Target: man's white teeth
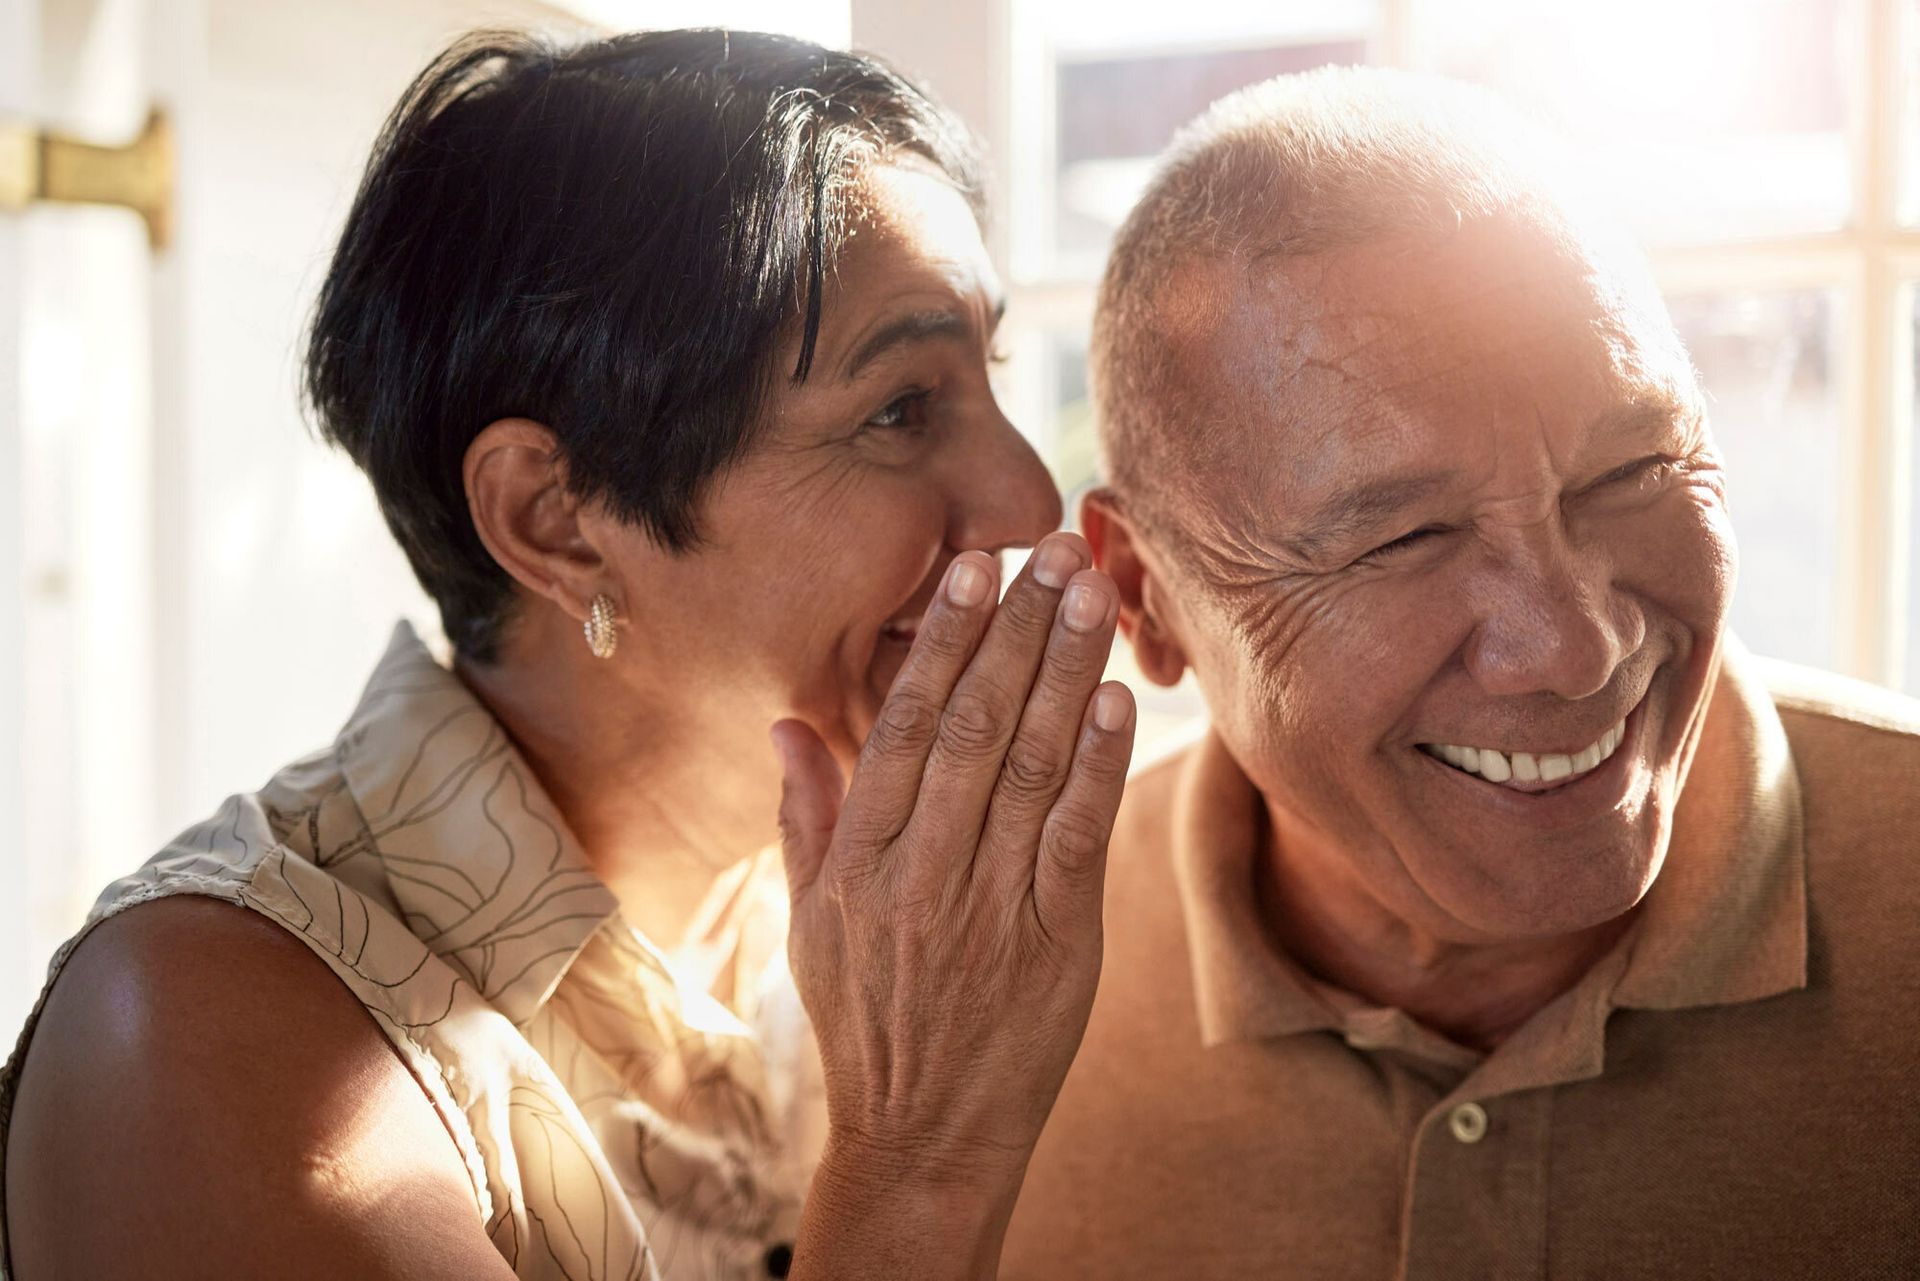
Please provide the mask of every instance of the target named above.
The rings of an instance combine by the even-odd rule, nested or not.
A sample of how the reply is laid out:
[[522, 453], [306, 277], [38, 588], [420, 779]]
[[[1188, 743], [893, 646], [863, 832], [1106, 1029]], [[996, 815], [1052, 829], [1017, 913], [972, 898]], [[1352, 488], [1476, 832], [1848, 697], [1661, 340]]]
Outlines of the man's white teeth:
[[1496, 784], [1512, 781], [1557, 783], [1593, 770], [1610, 757], [1624, 740], [1624, 719], [1594, 743], [1574, 754], [1537, 754], [1445, 744], [1422, 744], [1423, 749], [1461, 770], [1478, 775]]

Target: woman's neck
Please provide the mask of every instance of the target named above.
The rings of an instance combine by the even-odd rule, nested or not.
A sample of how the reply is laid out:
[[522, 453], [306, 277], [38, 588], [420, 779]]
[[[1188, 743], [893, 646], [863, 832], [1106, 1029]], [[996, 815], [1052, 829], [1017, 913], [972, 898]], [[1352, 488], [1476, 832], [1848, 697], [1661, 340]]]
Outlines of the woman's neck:
[[456, 673], [505, 728], [584, 849], [591, 866], [617, 897], [627, 920], [658, 946], [672, 951], [723, 872], [777, 840], [777, 765], [763, 735], [744, 733], [757, 727], [702, 718], [696, 710], [647, 701], [580, 647], [580, 655], [533, 663], [511, 657], [491, 666], [457, 662]]

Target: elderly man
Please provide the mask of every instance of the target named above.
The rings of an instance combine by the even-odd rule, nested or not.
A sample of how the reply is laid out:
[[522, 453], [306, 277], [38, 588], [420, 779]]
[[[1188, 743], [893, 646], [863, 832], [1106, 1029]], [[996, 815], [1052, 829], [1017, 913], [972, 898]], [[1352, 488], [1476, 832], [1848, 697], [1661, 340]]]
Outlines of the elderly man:
[[1103, 985], [1084, 1045], [1032, 1164], [1002, 1271], [1013, 1277], [1646, 1278], [1920, 1276], [1920, 716], [1908, 700], [1752, 660], [1723, 631], [1736, 562], [1723, 476], [1693, 373], [1643, 265], [1569, 198], [1524, 130], [1472, 91], [1387, 73], [1343, 71], [1279, 80], [1226, 100], [1184, 136], [1121, 234], [1102, 289], [1092, 356], [1109, 487], [1088, 498], [1083, 524], [1123, 598], [1123, 624], [1148, 678], [1170, 684], [1192, 669], [1212, 714], [1207, 738], [1133, 780], [1111, 850]]

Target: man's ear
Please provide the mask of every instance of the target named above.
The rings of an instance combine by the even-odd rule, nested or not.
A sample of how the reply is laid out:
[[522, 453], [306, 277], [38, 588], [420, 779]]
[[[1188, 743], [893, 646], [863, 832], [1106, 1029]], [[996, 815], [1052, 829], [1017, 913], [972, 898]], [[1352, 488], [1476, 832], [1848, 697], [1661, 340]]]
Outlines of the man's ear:
[[1180, 680], [1188, 665], [1187, 654], [1164, 615], [1164, 584], [1148, 564], [1135, 528], [1120, 510], [1113, 491], [1099, 487], [1086, 493], [1080, 504], [1080, 526], [1093, 552], [1095, 565], [1113, 580], [1119, 592], [1119, 627], [1132, 645], [1140, 672], [1157, 685], [1172, 686]]
[[585, 620], [593, 597], [604, 589], [608, 566], [585, 532], [581, 505], [566, 485], [566, 473], [556, 437], [547, 427], [527, 419], [512, 418], [493, 421], [469, 444], [463, 459], [463, 480], [471, 518], [484, 546], [505, 571], [533, 596], [551, 601], [570, 617]]

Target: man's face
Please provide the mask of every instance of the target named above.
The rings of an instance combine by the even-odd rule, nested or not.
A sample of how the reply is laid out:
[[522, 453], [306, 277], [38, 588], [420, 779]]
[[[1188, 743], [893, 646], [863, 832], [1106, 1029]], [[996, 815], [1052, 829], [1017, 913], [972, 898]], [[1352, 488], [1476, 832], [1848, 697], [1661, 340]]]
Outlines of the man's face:
[[1188, 327], [1173, 339], [1174, 381], [1162, 415], [1194, 441], [1189, 498], [1164, 503], [1183, 537], [1147, 549], [1166, 579], [1163, 626], [1195, 670], [1225, 743], [1265, 796], [1283, 856], [1327, 886], [1369, 898], [1428, 939], [1471, 942], [1575, 932], [1632, 907], [1656, 876], [1709, 689], [1736, 563], [1719, 464], [1685, 361], [1654, 312], [1636, 311], [1605, 276], [1508, 227], [1472, 226], [1443, 241], [1385, 241], [1306, 258], [1205, 263], [1185, 270], [1171, 288]]

